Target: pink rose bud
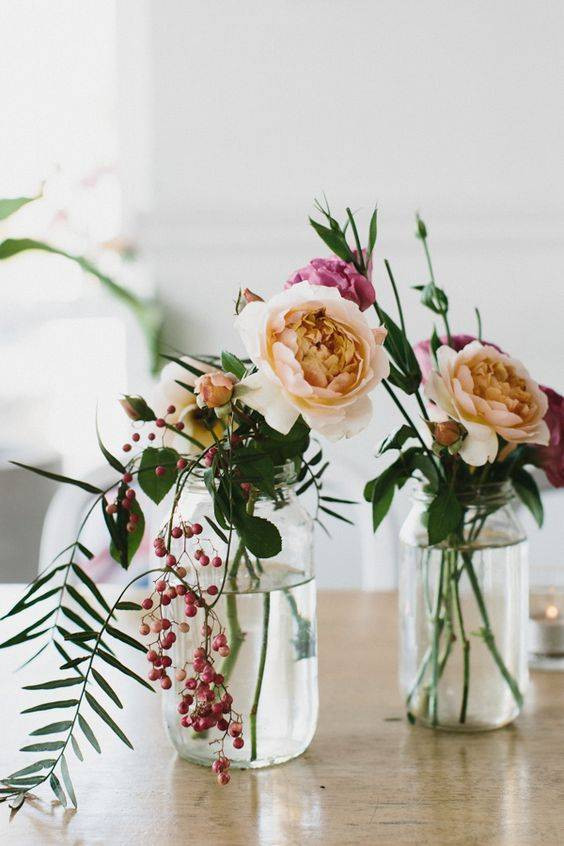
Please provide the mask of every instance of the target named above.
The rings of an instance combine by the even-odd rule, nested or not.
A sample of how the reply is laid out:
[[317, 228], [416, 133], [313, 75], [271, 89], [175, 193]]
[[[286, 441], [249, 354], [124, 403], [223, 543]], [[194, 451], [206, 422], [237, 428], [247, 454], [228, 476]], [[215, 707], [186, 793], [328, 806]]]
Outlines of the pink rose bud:
[[451, 446], [454, 444], [463, 436], [464, 432], [463, 428], [454, 420], [449, 420], [436, 423], [434, 427], [434, 439], [439, 445], [447, 447]]
[[124, 398], [119, 400], [120, 404], [129, 418], [134, 421], [140, 420], [140, 416], [128, 399]]
[[242, 295], [247, 303], [256, 302], [264, 302], [264, 300], [261, 296], [254, 293], [248, 288], [242, 289]]
[[218, 408], [227, 404], [231, 399], [235, 382], [234, 377], [221, 371], [216, 371], [204, 374], [197, 379], [194, 387], [194, 391], [197, 396], [197, 402], [200, 407], [205, 406], [209, 408]]
[[360, 274], [355, 265], [336, 258], [313, 258], [308, 265], [296, 271], [285, 284], [285, 290], [301, 282], [306, 281], [313, 285], [336, 288], [343, 297], [357, 304], [362, 312], [374, 304], [376, 297], [375, 291], [370, 279], [371, 265], [367, 268], [366, 275]]

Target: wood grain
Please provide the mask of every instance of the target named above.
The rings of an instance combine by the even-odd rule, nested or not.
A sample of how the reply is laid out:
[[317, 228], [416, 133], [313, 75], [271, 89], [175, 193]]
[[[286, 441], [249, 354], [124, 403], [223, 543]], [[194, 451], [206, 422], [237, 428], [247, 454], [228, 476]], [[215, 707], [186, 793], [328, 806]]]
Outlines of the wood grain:
[[[564, 843], [564, 674], [534, 673], [524, 712], [514, 725], [491, 733], [466, 736], [436, 732], [406, 724], [396, 682], [396, 608], [393, 594], [321, 593], [319, 599], [319, 632], [321, 713], [318, 732], [309, 750], [300, 759], [268, 770], [235, 772], [229, 788], [217, 788], [208, 771], [178, 759], [165, 737], [158, 695], [145, 694], [134, 684], [119, 685], [128, 703], [119, 719], [137, 749], [132, 753], [107, 731], [100, 728], [103, 755], [88, 751], [85, 764], [72, 760], [72, 773], [79, 800], [79, 811], [63, 810], [44, 790], [40, 799], [22, 809], [10, 823], [6, 806], [0, 806], [0, 843], [4, 846], [64, 846], [112, 846], [158, 842], [169, 846], [210, 843], [231, 846], [264, 846], [382, 844], [433, 846], [526, 846]], [[30, 695], [17, 692], [18, 679], [9, 672], [24, 655], [3, 654], [0, 684], [1, 766], [3, 772], [22, 765], [16, 750], [26, 741], [24, 719], [17, 712], [30, 703]], [[42, 656], [24, 679], [48, 679], [52, 665]], [[0, 609], [5, 609], [14, 595], [14, 588], [0, 588]]]

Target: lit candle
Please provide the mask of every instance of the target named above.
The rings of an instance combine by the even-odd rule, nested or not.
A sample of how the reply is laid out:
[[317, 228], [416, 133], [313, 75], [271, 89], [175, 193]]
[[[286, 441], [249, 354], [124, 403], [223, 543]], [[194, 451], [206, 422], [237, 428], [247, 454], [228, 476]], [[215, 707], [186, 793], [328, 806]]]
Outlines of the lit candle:
[[531, 666], [560, 668], [564, 669], [564, 595], [557, 595], [556, 588], [552, 587], [547, 590], [533, 590], [531, 597], [531, 610], [529, 622], [529, 652], [531, 656]]

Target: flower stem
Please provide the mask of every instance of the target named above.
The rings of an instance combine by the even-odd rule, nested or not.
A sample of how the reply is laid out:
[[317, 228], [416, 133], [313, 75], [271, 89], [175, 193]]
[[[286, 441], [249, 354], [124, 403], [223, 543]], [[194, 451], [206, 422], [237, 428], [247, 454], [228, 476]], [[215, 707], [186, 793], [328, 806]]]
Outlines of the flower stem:
[[459, 581], [457, 577], [456, 554], [455, 555], [452, 576], [452, 581], [454, 592], [456, 614], [462, 643], [463, 655], [463, 686], [461, 707], [459, 721], [461, 724], [465, 723], [467, 711], [469, 691], [470, 669], [470, 642], [467, 637], [465, 627], [460, 599], [459, 586]]
[[482, 618], [484, 626], [483, 631], [483, 638], [490, 652], [502, 675], [509, 687], [518, 706], [522, 708], [523, 702], [523, 697], [515, 680], [504, 663], [503, 659], [498, 650], [491, 627], [488, 613], [475, 571], [472, 561], [472, 556], [466, 552], [462, 552], [462, 556], [467, 574], [475, 596]]
[[439, 646], [442, 627], [439, 614], [443, 598], [443, 585], [445, 561], [445, 552], [443, 551], [441, 557], [441, 561], [437, 583], [437, 587], [433, 617], [433, 635], [430, 660], [431, 660], [432, 674], [431, 687], [429, 701], [429, 711], [431, 718], [432, 725], [436, 726], [438, 722], [438, 692], [439, 670]]
[[251, 709], [249, 718], [251, 737], [251, 751], [250, 760], [253, 761], [257, 759], [257, 715], [262, 686], [268, 645], [268, 634], [270, 614], [270, 593], [266, 591], [263, 598], [263, 617], [262, 634], [261, 651], [257, 679], [254, 696], [253, 704]]

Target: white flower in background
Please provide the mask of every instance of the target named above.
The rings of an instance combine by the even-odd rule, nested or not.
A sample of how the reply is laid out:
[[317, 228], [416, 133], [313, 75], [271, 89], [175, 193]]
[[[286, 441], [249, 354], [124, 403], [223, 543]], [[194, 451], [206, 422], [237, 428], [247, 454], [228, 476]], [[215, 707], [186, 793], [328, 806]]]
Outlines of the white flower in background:
[[357, 304], [343, 298], [337, 289], [311, 284], [305, 280], [265, 301], [250, 301], [236, 319], [236, 325], [250, 357], [257, 368], [257, 372], [247, 377], [236, 387], [235, 392], [247, 405], [263, 414], [268, 424], [281, 433], [287, 433], [301, 414], [310, 428], [332, 440], [350, 437], [365, 428], [372, 416], [372, 402], [366, 394], [390, 373], [388, 357], [382, 346], [387, 332], [382, 328], [372, 329]]

